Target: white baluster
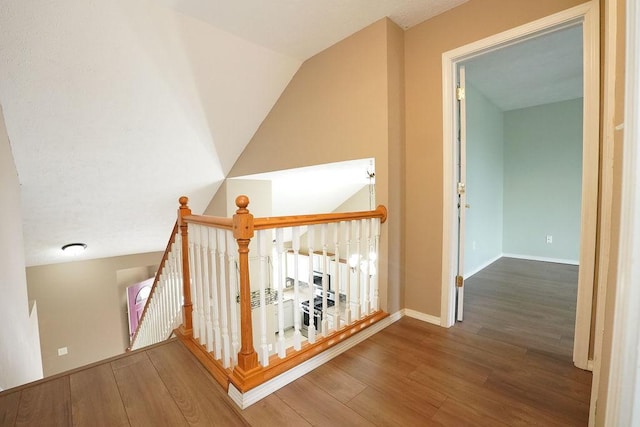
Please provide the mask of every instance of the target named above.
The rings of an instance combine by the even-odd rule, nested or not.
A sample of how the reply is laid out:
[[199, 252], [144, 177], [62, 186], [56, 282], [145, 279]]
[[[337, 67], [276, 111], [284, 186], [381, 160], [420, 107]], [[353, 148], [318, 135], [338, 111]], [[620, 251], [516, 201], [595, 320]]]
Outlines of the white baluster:
[[353, 267], [355, 268], [356, 280], [356, 284], [355, 289], [356, 293], [355, 297], [354, 318], [359, 320], [361, 316], [361, 271], [360, 267], [361, 255], [361, 221], [354, 221], [355, 233], [355, 237], [356, 251], [353, 260], [355, 260]]
[[196, 225], [191, 235], [194, 240], [195, 245], [194, 249], [195, 263], [195, 275], [194, 279], [196, 283], [198, 318], [199, 340], [200, 344], [205, 344], [206, 340], [205, 320], [203, 288], [204, 288], [202, 273], [202, 263], [201, 230], [202, 226]]
[[274, 269], [276, 273], [276, 286], [278, 302], [278, 342], [277, 340], [278, 356], [283, 359], [286, 355], [284, 331], [284, 312], [283, 307], [284, 303], [283, 294], [283, 284], [285, 280], [283, 273], [283, 265], [284, 267], [283, 256], [284, 249], [283, 242], [283, 229], [278, 227], [275, 231], [276, 237], [275, 248], [276, 246], [276, 257]]
[[237, 283], [238, 283], [239, 272], [237, 260], [238, 249], [236, 241], [231, 230], [226, 232], [227, 246], [227, 253], [229, 269], [228, 272], [230, 297], [230, 324], [231, 326], [232, 366], [236, 366], [237, 362], [238, 353], [240, 349], [239, 326], [239, 305], [236, 299], [239, 295]]
[[361, 262], [360, 267], [364, 275], [363, 293], [362, 316], [370, 314], [370, 271], [369, 260], [371, 244], [371, 240], [370, 223], [368, 219], [360, 220], [364, 233], [364, 239], [367, 253], [363, 258], [363, 262]]
[[294, 301], [293, 309], [294, 321], [294, 349], [298, 352], [301, 348], [302, 338], [301, 329], [301, 314], [300, 307], [299, 284], [299, 266], [298, 264], [299, 260], [300, 238], [300, 227], [292, 227], [292, 245], [294, 256]]
[[328, 253], [327, 236], [328, 224], [324, 223], [320, 225], [321, 232], [322, 258], [321, 262], [322, 264], [322, 315], [321, 328], [323, 336], [327, 336], [329, 328], [328, 323], [328, 282], [327, 274], [328, 264]]
[[316, 331], [314, 321], [314, 293], [313, 270], [313, 254], [315, 227], [313, 225], [308, 227], [308, 268], [309, 300], [308, 309], [309, 313], [308, 315], [309, 321], [307, 338], [309, 343], [315, 343], [316, 335]]
[[195, 249], [195, 240], [194, 224], [188, 224], [189, 244], [189, 259], [191, 296], [192, 298], [192, 317], [193, 337], [197, 339], [200, 335], [199, 330], [199, 310], [197, 302], [197, 286], [195, 278], [196, 273], [195, 260], [195, 254], [197, 253]]
[[375, 258], [373, 261], [373, 267], [374, 271], [372, 275], [372, 294], [373, 296], [372, 301], [373, 307], [371, 308], [375, 311], [379, 310], [379, 249], [380, 227], [380, 218], [373, 218], [372, 221], [374, 233], [374, 250]]
[[222, 347], [220, 325], [220, 306], [219, 289], [220, 283], [218, 273], [216, 253], [218, 240], [217, 235], [220, 231], [214, 228], [209, 228], [208, 231], [210, 272], [212, 300], [211, 299], [212, 313], [213, 343], [214, 343], [213, 350], [215, 359], [221, 359]]
[[352, 268], [350, 264], [351, 258], [351, 237], [352, 221], [346, 221], [340, 223], [344, 231], [347, 261], [346, 281], [345, 286], [345, 322], [347, 325], [351, 324], [352, 319], [351, 316], [351, 284]]
[[334, 326], [335, 330], [340, 330], [340, 297], [341, 281], [339, 267], [340, 258], [339, 241], [339, 234], [340, 222], [332, 224], [333, 229], [334, 251], [334, 260], [332, 274], [332, 287], [334, 291], [335, 302], [334, 309]]
[[260, 334], [260, 346], [258, 350], [259, 361], [262, 366], [268, 366], [269, 362], [269, 351], [267, 337], [267, 315], [266, 298], [265, 294], [268, 281], [268, 249], [270, 240], [268, 236], [269, 230], [259, 230], [257, 233], [257, 239], [259, 262], [259, 281], [260, 303], [259, 311], [260, 325], [259, 331], [253, 331]]
[[220, 311], [221, 325], [222, 347], [222, 363], [225, 368], [229, 368], [231, 365], [231, 345], [228, 324], [228, 312], [229, 302], [232, 301], [235, 305], [235, 296], [229, 295], [226, 277], [226, 262], [225, 258], [226, 254], [226, 231], [221, 229], [218, 233], [219, 279], [220, 281]]
[[171, 294], [171, 315], [174, 320], [173, 327], [174, 329], [178, 327], [176, 322], [178, 310], [177, 308], [178, 304], [177, 294], [176, 290], [177, 286], [175, 274], [175, 242], [171, 245], [171, 249], [168, 258], [168, 280], [170, 284]]
[[211, 300], [210, 293], [211, 286], [209, 262], [209, 250], [208, 227], [201, 227], [200, 230], [201, 234], [200, 238], [202, 250], [201, 256], [202, 262], [203, 286], [203, 301], [205, 316], [205, 328], [206, 332], [205, 337], [206, 347], [208, 352], [213, 351], [213, 329], [211, 307]]

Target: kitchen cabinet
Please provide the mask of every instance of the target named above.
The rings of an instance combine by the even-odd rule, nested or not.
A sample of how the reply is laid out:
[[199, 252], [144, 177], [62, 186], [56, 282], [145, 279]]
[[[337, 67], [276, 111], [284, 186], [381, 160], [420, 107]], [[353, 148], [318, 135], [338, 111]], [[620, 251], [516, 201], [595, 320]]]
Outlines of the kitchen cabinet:
[[[283, 312], [284, 330], [294, 327], [294, 314], [293, 299], [288, 299], [283, 301]], [[280, 326], [279, 325], [279, 314], [278, 305], [277, 302], [274, 306], [275, 310], [274, 309], [275, 315], [274, 314], [275, 321], [275, 330], [278, 331]]]

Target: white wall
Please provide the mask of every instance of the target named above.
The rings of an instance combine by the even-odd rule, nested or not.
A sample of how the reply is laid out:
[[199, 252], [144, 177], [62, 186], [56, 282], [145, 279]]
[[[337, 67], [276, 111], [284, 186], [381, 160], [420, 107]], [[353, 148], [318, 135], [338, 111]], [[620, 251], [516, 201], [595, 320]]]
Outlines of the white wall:
[[[0, 91], [9, 133], [14, 145], [14, 159], [22, 183], [23, 223], [28, 266], [67, 261], [59, 258], [60, 245], [80, 238], [90, 245], [84, 259], [164, 250], [166, 233], [173, 225], [178, 196], [187, 195], [193, 211], [200, 214], [299, 66], [300, 62], [175, 11], [154, 0], [67, 1], [29, 0], [3, 0], [0, 5]], [[135, 229], [139, 238], [130, 240], [130, 229]], [[88, 241], [87, 234], [100, 244]]]
[[41, 378], [43, 374], [41, 357], [36, 309], [30, 310], [27, 293], [22, 231], [20, 187], [1, 108], [0, 109], [0, 199], [3, 207], [0, 212], [0, 389], [6, 389]]
[[470, 207], [466, 212], [464, 275], [468, 277], [502, 254], [503, 226], [503, 183], [504, 177], [503, 154], [504, 148], [503, 129], [504, 125], [503, 112], [499, 109], [471, 84], [467, 82], [465, 90], [467, 106], [467, 203]]

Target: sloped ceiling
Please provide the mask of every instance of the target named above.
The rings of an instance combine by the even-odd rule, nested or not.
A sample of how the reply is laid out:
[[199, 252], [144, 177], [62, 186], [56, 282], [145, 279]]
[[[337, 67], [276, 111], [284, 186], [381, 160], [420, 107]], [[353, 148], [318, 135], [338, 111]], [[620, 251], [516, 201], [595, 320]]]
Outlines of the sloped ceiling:
[[202, 212], [256, 130], [304, 59], [387, 15], [406, 28], [465, 1], [461, 0], [325, 0], [240, 0], [236, 1], [102, 0], [3, 0], [0, 4], [0, 98], [22, 190], [22, 214], [27, 266], [69, 261], [59, 249], [68, 242], [88, 243], [85, 259], [163, 250], [175, 217], [178, 196], [187, 194], [194, 213]]

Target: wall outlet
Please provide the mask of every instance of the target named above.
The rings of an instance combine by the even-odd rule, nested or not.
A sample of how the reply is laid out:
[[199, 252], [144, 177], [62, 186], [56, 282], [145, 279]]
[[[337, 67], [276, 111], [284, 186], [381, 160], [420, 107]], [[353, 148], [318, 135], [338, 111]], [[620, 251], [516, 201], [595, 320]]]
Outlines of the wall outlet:
[[61, 347], [63, 348], [58, 348], [57, 353], [58, 351], [58, 356], [62, 356], [68, 354], [68, 348], [66, 347]]
[[475, 251], [476, 251], [476, 241], [472, 241], [472, 250]]
[[548, 244], [552, 244], [553, 242], [553, 236], [551, 235], [547, 235], [546, 238], [546, 243]]

